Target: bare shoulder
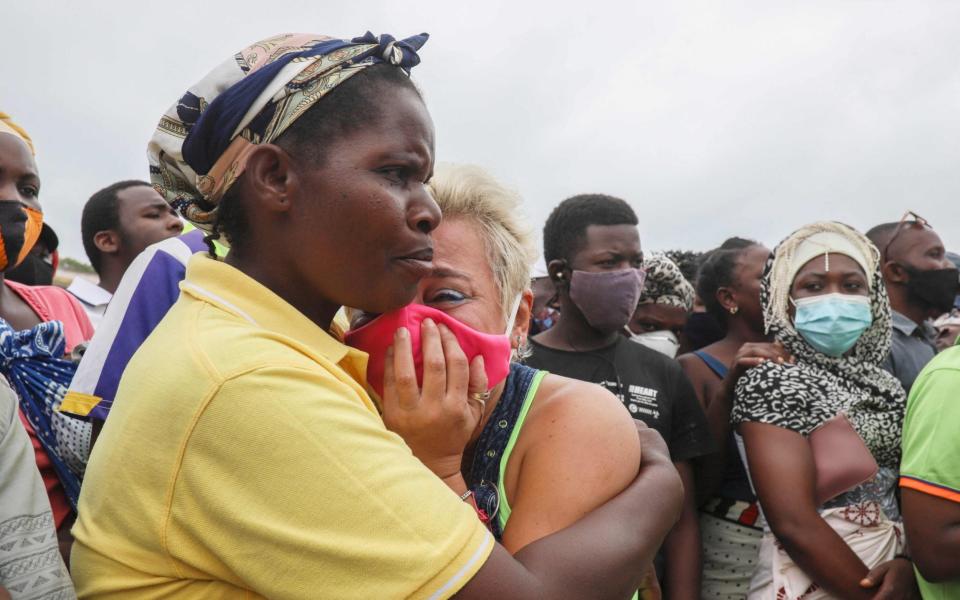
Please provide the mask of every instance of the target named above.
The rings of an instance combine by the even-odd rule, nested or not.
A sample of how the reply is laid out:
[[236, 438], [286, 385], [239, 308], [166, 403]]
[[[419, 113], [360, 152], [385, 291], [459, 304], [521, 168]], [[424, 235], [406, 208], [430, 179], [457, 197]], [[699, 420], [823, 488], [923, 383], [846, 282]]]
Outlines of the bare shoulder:
[[600, 385], [548, 374], [541, 383], [524, 427], [524, 445], [528, 447], [546, 444], [552, 446], [558, 443], [575, 446], [578, 452], [586, 454], [603, 454], [611, 452], [632, 454], [635, 450], [639, 458], [639, 441], [633, 419], [621, 402], [610, 392]]
[[622, 491], [638, 474], [641, 454], [640, 439], [632, 418], [615, 396], [600, 386], [548, 374], [542, 379], [505, 472], [505, 490], [512, 512], [502, 538], [507, 549], [514, 552], [535, 540], [566, 527]]
[[709, 376], [713, 373], [703, 360], [692, 353], [687, 353], [677, 357], [677, 361], [684, 372], [692, 380], [699, 380]]
[[551, 374], [547, 374], [541, 383], [529, 416], [530, 419], [567, 420], [603, 420], [604, 422], [619, 421], [632, 425], [632, 418], [624, 406], [611, 392], [599, 385]]

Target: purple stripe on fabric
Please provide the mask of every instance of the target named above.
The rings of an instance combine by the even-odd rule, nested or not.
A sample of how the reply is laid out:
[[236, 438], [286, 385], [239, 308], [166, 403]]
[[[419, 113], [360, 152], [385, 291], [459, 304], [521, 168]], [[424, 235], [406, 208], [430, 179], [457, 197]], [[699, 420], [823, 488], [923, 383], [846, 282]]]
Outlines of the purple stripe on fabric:
[[[92, 418], [105, 420], [112, 406], [121, 376], [132, 356], [166, 314], [179, 296], [179, 284], [185, 276], [186, 266], [176, 258], [159, 250], [144, 270], [136, 289], [132, 295], [126, 312], [105, 360], [94, 394], [103, 400], [89, 413]], [[198, 233], [201, 249], [205, 248], [202, 232], [196, 231], [181, 237], [184, 242], [193, 233]]]
[[205, 234], [202, 230], [196, 229], [185, 234], [181, 235], [178, 239], [186, 245], [190, 249], [192, 253], [204, 252], [208, 250], [208, 248], [204, 241]]

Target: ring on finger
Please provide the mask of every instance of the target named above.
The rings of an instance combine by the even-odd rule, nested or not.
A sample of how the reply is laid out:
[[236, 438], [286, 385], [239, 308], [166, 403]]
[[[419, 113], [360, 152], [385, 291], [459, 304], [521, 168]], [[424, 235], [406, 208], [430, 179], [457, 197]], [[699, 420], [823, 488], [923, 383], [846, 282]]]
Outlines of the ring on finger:
[[481, 406], [485, 406], [486, 401], [490, 398], [490, 391], [485, 391], [483, 392], [473, 392], [468, 395], [469, 399], [477, 402], [481, 404]]

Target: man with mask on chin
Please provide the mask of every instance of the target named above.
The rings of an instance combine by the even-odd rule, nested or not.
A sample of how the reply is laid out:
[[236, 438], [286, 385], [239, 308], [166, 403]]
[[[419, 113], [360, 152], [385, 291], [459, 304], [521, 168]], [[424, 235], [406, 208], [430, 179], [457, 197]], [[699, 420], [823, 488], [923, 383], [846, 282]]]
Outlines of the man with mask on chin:
[[893, 334], [891, 351], [883, 367], [896, 376], [908, 393], [921, 370], [936, 354], [936, 333], [929, 320], [934, 319], [951, 310], [960, 288], [960, 273], [947, 257], [942, 240], [927, 221], [911, 212], [907, 212], [901, 222], [881, 224], [872, 228], [867, 235], [880, 251], [882, 263], [882, 272], [893, 311]]
[[544, 228], [544, 256], [550, 278], [555, 286], [560, 310], [559, 322], [530, 340], [533, 354], [525, 361], [529, 366], [576, 379], [600, 384], [619, 397], [633, 416], [662, 434], [684, 482], [685, 494], [683, 515], [667, 538], [656, 564], [665, 599], [700, 599], [700, 537], [695, 506], [691, 460], [714, 450], [707, 423], [693, 388], [677, 362], [622, 335], [637, 306], [646, 276], [635, 211], [622, 199], [596, 194], [572, 196], [554, 208]]

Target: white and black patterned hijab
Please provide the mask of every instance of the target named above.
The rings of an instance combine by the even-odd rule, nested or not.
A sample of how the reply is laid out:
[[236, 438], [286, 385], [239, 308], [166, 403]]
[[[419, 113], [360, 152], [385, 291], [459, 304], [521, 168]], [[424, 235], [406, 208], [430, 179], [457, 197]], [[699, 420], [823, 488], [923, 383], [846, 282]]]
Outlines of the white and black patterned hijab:
[[[882, 280], [876, 248], [862, 234], [843, 224], [821, 222], [803, 228], [792, 234], [777, 246], [767, 263], [762, 281], [761, 300], [768, 329], [797, 360], [794, 365], [767, 362], [748, 371], [738, 382], [734, 407], [731, 417], [735, 425], [747, 421], [765, 422], [792, 429], [804, 435], [841, 411], [845, 412], [881, 466], [898, 467], [900, 452], [900, 442], [906, 395], [899, 381], [880, 366], [890, 351], [891, 339], [891, 310], [886, 290]], [[783, 271], [782, 262], [792, 254], [789, 250], [808, 237], [824, 231], [842, 234], [872, 255], [857, 257], [858, 262], [873, 267], [868, 275], [873, 322], [847, 354], [840, 357], [831, 357], [816, 350], [796, 331], [784, 311], [770, 311], [772, 305], [784, 306], [792, 284], [792, 278], [783, 286], [773, 275]]]

